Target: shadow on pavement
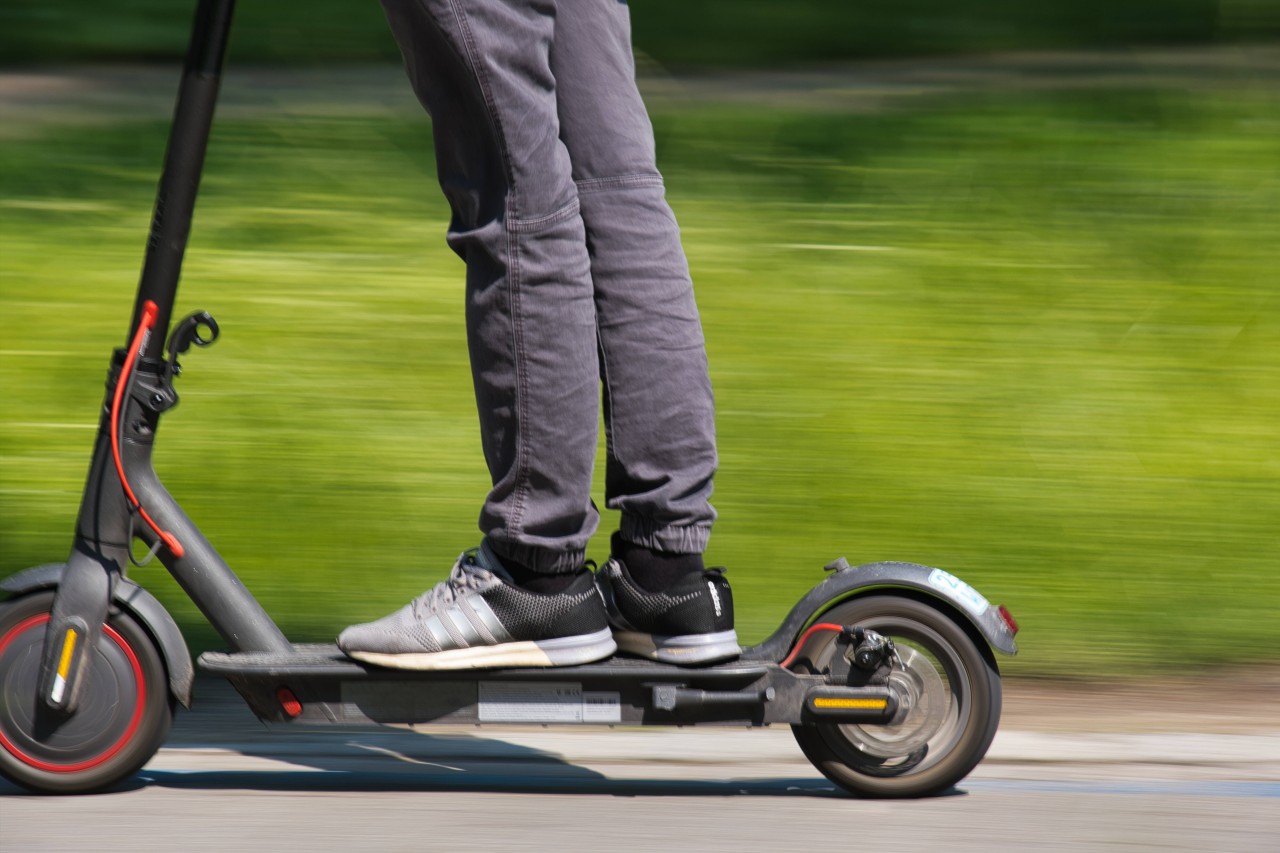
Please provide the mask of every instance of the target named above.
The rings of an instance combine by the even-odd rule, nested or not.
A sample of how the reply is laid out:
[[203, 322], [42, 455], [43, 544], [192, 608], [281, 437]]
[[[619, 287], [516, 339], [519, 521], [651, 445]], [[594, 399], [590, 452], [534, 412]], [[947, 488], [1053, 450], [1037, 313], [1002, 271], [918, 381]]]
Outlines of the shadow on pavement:
[[415, 792], [609, 796], [614, 797], [685, 797], [746, 796], [844, 798], [848, 796], [823, 780], [812, 779], [690, 780], [676, 778], [614, 779], [564, 763], [562, 772], [551, 774], [510, 774], [500, 770], [470, 769], [457, 776], [445, 778], [373, 770], [324, 772], [302, 771], [234, 771], [180, 772], [144, 770], [137, 779], [137, 787], [153, 786], [181, 790], [249, 790], [303, 792]]

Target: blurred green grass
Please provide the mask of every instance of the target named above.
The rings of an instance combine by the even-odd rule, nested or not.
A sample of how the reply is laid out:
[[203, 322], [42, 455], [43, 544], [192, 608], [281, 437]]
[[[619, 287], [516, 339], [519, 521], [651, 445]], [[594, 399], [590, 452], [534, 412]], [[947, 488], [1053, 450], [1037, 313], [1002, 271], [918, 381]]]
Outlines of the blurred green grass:
[[[891, 4], [830, 0], [645, 0], [631, 8], [636, 48], [651, 61], [674, 68], [747, 67], [835, 62], [872, 57], [917, 56], [1012, 50], [1116, 49], [1142, 45], [1180, 45], [1268, 39], [1280, 35], [1280, 7], [1272, 0], [1078, 0], [1071, 2], [1024, 2], [1020, 0], [912, 0]], [[38, 4], [10, 3], [0, 6], [0, 64], [170, 60], [182, 56], [195, 1], [120, 0], [107, 4], [86, 0], [51, 0]], [[331, 0], [238, 1], [231, 50], [232, 62], [300, 64], [386, 60], [398, 57], [378, 4]]]
[[[1185, 88], [1110, 80], [1104, 85], [982, 89], [905, 98], [881, 109], [827, 109], [776, 100], [750, 105], [664, 99], [653, 104], [661, 158], [695, 275], [718, 399], [722, 465], [715, 502], [722, 515], [708, 557], [730, 567], [745, 640], [762, 639], [833, 558], [911, 560], [945, 567], [1009, 606], [1023, 624], [1022, 656], [1003, 667], [1023, 675], [1119, 675], [1275, 659], [1280, 640], [1275, 522], [1280, 505], [1274, 426], [1280, 413], [1280, 316], [1273, 293], [1280, 260], [1280, 97], [1274, 87], [1237, 80]], [[462, 330], [461, 265], [442, 244], [447, 213], [435, 186], [425, 118], [407, 115], [348, 118], [336, 110], [229, 117], [217, 125], [182, 289], [180, 309], [210, 308], [224, 328], [217, 346], [187, 355], [179, 408], [166, 419], [156, 457], [161, 476], [248, 585], [297, 639], [326, 639], [346, 623], [383, 614], [441, 577], [459, 551], [476, 543], [475, 520], [485, 487]], [[162, 121], [100, 119], [94, 126], [49, 124], [0, 145], [0, 564], [4, 573], [65, 555], [110, 350], [123, 342], [166, 128]], [[134, 570], [175, 611], [196, 648], [220, 645], [161, 568]], [[603, 559], [610, 517], [591, 551]]]

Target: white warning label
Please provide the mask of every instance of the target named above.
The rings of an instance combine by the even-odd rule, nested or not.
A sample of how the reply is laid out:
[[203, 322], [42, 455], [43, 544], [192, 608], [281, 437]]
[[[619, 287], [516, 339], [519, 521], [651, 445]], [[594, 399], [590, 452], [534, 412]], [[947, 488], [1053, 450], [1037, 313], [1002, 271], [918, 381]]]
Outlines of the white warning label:
[[620, 694], [616, 692], [583, 692], [583, 722], [590, 723], [621, 723], [621, 713]]
[[613, 692], [586, 691], [577, 683], [479, 682], [478, 718], [482, 722], [534, 723], [616, 723], [621, 721], [620, 694]]

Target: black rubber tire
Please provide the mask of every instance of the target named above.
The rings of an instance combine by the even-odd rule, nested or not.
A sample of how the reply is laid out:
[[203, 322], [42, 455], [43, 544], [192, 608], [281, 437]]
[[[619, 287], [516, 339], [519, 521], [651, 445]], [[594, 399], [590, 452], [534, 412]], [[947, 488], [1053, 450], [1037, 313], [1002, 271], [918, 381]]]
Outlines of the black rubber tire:
[[169, 732], [174, 708], [162, 655], [148, 632], [126, 612], [113, 609], [99, 640], [77, 711], [64, 719], [54, 718], [37, 698], [42, 643], [55, 594], [41, 592], [0, 603], [0, 775], [29, 790], [45, 793], [85, 793], [104, 790], [133, 775], [155, 754]]
[[[876, 727], [858, 727], [829, 723], [793, 726], [793, 732], [804, 754], [824, 776], [850, 792], [866, 797], [889, 798], [923, 797], [947, 791], [967, 776], [986, 754], [999, 725], [1002, 697], [999, 674], [990, 651], [961, 626], [951, 614], [924, 602], [901, 595], [876, 595], [852, 599], [823, 614], [820, 621], [844, 625], [856, 625], [882, 633], [899, 645], [918, 649], [934, 660], [947, 687], [949, 721], [945, 737], [931, 736], [926, 754], [914, 763], [904, 758], [899, 766], [880, 761], [857, 748], [854, 735], [866, 733], [874, 738]], [[811, 643], [808, 656], [821, 672], [834, 649], [836, 634], [830, 633]]]

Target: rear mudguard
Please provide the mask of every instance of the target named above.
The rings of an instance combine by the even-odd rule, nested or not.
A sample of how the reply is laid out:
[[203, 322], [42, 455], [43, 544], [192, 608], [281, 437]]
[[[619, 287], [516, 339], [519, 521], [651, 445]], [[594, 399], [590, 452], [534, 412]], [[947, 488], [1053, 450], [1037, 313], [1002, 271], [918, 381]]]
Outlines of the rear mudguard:
[[946, 571], [921, 565], [901, 562], [883, 562], [851, 567], [841, 559], [827, 568], [833, 569], [831, 576], [815, 587], [795, 605], [777, 631], [759, 645], [744, 650], [743, 660], [780, 661], [785, 658], [803, 630], [836, 604], [869, 593], [907, 590], [914, 596], [929, 600], [970, 623], [994, 649], [1011, 656], [1017, 653], [1013, 632], [990, 603], [972, 587]]
[[[143, 588], [124, 577], [115, 577], [113, 585], [113, 603], [130, 614], [145, 628], [156, 642], [166, 663], [170, 692], [185, 707], [190, 708], [194, 676], [194, 669], [188, 648], [178, 626], [157, 599]], [[0, 581], [0, 591], [12, 597], [57, 588], [67, 565], [59, 563], [34, 567]]]

